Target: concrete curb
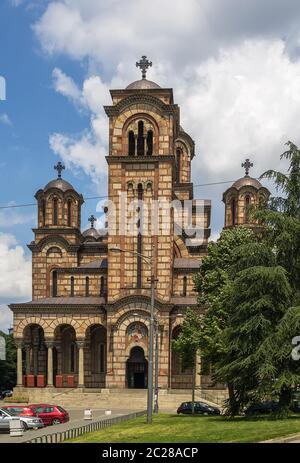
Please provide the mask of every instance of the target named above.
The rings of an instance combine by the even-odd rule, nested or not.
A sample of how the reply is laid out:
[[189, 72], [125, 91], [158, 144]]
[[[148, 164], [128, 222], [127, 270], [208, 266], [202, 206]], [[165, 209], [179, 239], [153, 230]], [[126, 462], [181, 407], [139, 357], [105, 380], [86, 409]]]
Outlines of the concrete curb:
[[280, 437], [259, 442], [260, 443], [292, 443], [295, 441], [299, 441], [300, 443], [300, 434], [298, 433], [296, 434], [294, 434], [288, 435], [284, 437]]

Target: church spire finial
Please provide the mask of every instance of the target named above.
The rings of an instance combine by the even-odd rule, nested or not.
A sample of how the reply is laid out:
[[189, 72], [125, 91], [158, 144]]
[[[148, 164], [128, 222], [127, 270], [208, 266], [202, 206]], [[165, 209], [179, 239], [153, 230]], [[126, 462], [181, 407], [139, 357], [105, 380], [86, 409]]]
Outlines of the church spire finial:
[[54, 169], [57, 170], [58, 174], [58, 178], [61, 178], [61, 174], [64, 169], [65, 171], [65, 166], [59, 161], [55, 167], [54, 165]]
[[94, 215], [91, 215], [88, 220], [91, 224], [91, 228], [94, 228], [94, 224], [97, 220], [96, 216], [95, 218]]
[[152, 62], [150, 61], [148, 61], [147, 56], [143, 55], [140, 61], [138, 62], [136, 62], [136, 67], [140, 67], [142, 72], [142, 79], [146, 79], [146, 74], [148, 67], [152, 67]]
[[249, 176], [249, 172], [251, 167], [253, 167], [253, 163], [251, 162], [249, 158], [247, 158], [244, 163], [241, 164], [242, 167], [245, 168], [245, 176]]

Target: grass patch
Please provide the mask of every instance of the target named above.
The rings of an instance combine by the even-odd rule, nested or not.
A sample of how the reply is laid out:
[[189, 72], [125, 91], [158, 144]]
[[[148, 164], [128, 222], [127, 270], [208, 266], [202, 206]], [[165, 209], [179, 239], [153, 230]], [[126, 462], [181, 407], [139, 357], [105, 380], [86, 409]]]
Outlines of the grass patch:
[[268, 417], [245, 418], [243, 417], [232, 419], [221, 416], [212, 417], [206, 416], [195, 416], [195, 417], [183, 415], [160, 414], [155, 416], [152, 425], [147, 425], [145, 416], [130, 420], [93, 433], [86, 434], [75, 439], [70, 440], [67, 442], [86, 443], [204, 443], [251, 443], [283, 436], [300, 432], [300, 416], [294, 415], [282, 420], [273, 420]]

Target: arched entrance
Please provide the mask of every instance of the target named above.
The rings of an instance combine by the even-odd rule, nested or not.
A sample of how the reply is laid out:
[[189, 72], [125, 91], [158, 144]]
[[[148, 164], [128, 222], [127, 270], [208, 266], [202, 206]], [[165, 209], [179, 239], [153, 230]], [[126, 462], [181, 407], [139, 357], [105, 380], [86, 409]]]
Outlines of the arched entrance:
[[131, 349], [129, 358], [126, 363], [126, 379], [127, 387], [130, 388], [142, 389], [147, 388], [148, 368], [148, 363], [145, 358], [144, 351], [140, 346], [136, 346]]

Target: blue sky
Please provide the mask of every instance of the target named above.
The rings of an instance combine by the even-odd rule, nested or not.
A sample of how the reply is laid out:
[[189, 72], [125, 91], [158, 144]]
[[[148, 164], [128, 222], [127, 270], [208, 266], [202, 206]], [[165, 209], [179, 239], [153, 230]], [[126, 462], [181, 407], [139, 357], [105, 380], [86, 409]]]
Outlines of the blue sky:
[[[63, 175], [84, 196], [105, 195], [107, 188], [106, 163], [108, 126], [102, 105], [110, 103], [109, 88], [122, 88], [140, 76], [134, 62], [145, 53], [154, 62], [148, 77], [164, 87], [173, 87], [175, 100], [181, 106], [181, 123], [196, 141], [196, 156], [193, 162], [193, 179], [196, 184], [236, 179], [244, 174], [240, 164], [248, 155], [254, 162], [253, 177], [267, 169], [280, 167], [279, 156], [287, 139], [300, 144], [299, 126], [300, 110], [300, 3], [295, 0], [204, 0], [164, 0], [55, 0], [2, 0], [0, 4], [0, 73], [7, 81], [7, 100], [0, 102], [0, 206], [34, 202], [34, 193], [55, 176], [53, 167], [59, 159], [68, 167]], [[5, 304], [31, 298], [30, 253], [26, 246], [33, 238], [31, 229], [36, 223], [36, 207], [0, 210], [0, 329], [9, 327], [10, 315]], [[215, 238], [223, 226], [224, 210], [221, 199], [228, 184], [195, 189], [195, 198], [212, 199], [212, 231]], [[83, 209], [83, 227], [88, 226], [87, 217], [96, 210], [97, 203], [95, 199], [86, 203]]]

